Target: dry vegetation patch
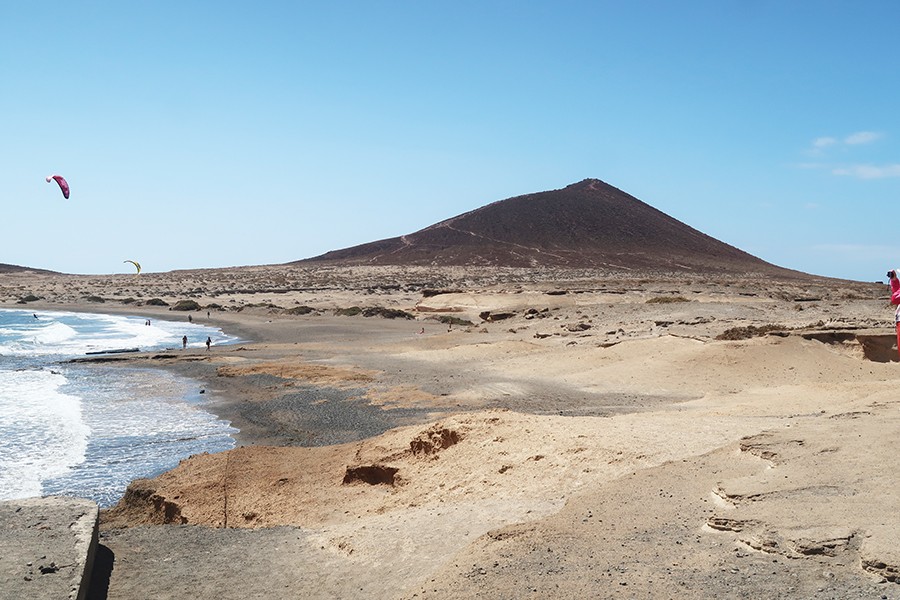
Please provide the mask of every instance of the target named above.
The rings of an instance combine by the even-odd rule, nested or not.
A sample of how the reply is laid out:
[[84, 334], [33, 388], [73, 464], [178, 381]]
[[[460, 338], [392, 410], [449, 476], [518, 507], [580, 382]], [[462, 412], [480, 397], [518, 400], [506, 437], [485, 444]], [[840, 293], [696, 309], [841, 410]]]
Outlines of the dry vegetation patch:
[[740, 340], [763, 336], [773, 332], [787, 330], [784, 326], [773, 324], [758, 326], [753, 325], [743, 326], [731, 328], [716, 336], [715, 340]]
[[647, 300], [646, 303], [651, 304], [658, 304], [675, 303], [690, 302], [690, 300], [682, 296], [657, 296], [659, 297], [654, 297]]
[[337, 386], [369, 383], [375, 381], [375, 372], [358, 369], [309, 364], [293, 360], [258, 363], [250, 365], [235, 366], [222, 366], [217, 369], [217, 375], [225, 377], [256, 375], [270, 375], [284, 379], [308, 381], [315, 384]]

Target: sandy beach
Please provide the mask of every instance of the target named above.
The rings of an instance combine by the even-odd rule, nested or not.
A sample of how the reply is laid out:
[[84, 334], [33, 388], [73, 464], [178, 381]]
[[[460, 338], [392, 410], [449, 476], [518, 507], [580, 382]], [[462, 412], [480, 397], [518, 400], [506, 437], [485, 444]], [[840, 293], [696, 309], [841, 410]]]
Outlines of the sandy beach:
[[[158, 478], [134, 482], [121, 503], [101, 515], [102, 565], [92, 592], [96, 598], [769, 598], [900, 598], [900, 482], [891, 467], [900, 449], [900, 376], [886, 285], [800, 278], [796, 280], [519, 269], [270, 266], [110, 277], [15, 273], [0, 275], [0, 307], [122, 313], [211, 324], [245, 340], [235, 345], [95, 358], [103, 366], [166, 368], [199, 380], [214, 400], [213, 409], [240, 429], [234, 451], [194, 456]], [[195, 301], [200, 309], [172, 310], [182, 301]]]

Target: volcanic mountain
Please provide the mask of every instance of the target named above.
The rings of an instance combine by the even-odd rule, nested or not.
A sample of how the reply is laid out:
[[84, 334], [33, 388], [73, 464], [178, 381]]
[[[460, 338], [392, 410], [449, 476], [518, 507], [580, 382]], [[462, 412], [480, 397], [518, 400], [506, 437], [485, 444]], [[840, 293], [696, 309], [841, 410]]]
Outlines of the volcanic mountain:
[[806, 275], [773, 265], [702, 233], [616, 188], [596, 179], [587, 179], [561, 189], [524, 195], [499, 201], [443, 221], [411, 234], [329, 252], [297, 263], [322, 263], [346, 265], [401, 265], [595, 268], [616, 271], [677, 271], [723, 273], [754, 273], [793, 277]]

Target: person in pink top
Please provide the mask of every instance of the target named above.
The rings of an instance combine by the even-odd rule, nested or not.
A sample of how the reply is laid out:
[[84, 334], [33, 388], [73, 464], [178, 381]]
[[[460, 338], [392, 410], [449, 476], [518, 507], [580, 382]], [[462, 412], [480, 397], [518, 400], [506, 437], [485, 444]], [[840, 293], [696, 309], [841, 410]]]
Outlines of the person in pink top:
[[[892, 305], [898, 306], [897, 313], [900, 313], [900, 277], [898, 277], [898, 273], [900, 273], [900, 269], [897, 269], [888, 271], [887, 275], [890, 281], [891, 294], [890, 301]], [[895, 319], [895, 321], [900, 321], [900, 319]]]
[[900, 355], [900, 276], [900, 269], [896, 269], [888, 271], [887, 275], [890, 281], [891, 294], [890, 299], [891, 304], [897, 306], [895, 313], [895, 326], [897, 335], [898, 355]]

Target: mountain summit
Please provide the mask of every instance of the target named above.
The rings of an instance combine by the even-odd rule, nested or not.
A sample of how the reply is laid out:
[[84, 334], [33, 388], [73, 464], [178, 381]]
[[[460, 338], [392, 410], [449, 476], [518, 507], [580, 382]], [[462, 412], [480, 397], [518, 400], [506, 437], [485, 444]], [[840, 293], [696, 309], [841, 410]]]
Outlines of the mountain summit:
[[524, 195], [499, 201], [435, 224], [414, 233], [334, 251], [298, 262], [355, 265], [402, 265], [598, 268], [606, 270], [686, 271], [720, 273], [739, 273], [800, 274], [773, 265], [700, 232], [614, 187], [598, 179], [587, 179], [561, 189]]

